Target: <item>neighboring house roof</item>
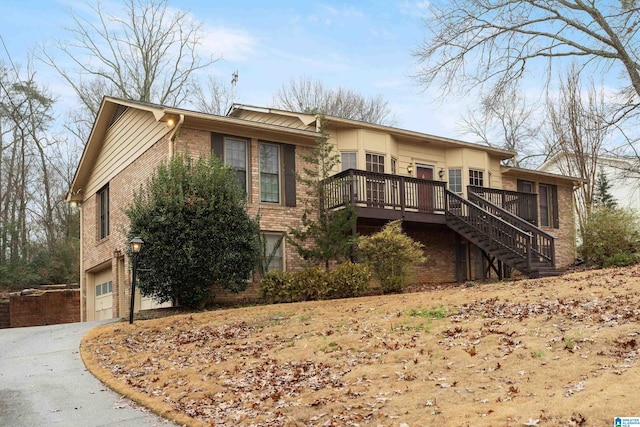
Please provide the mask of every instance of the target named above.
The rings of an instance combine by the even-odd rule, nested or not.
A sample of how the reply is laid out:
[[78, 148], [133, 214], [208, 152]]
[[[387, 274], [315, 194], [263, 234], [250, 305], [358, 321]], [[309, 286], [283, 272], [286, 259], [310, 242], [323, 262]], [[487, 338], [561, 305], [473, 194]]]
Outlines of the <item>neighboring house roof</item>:
[[[332, 116], [325, 115], [326, 122], [340, 127], [349, 128], [357, 128], [388, 133], [394, 136], [419, 142], [428, 143], [432, 143], [463, 148], [469, 148], [480, 149], [498, 157], [502, 160], [511, 159], [517, 154], [513, 151], [505, 150], [463, 141], [399, 128]], [[245, 111], [267, 114], [275, 114], [299, 119], [302, 125], [309, 127], [313, 124], [315, 127], [318, 115], [314, 114], [299, 113], [271, 108], [265, 108], [256, 106], [240, 104], [233, 104], [228, 113], [228, 116], [235, 117], [242, 116]], [[259, 119], [256, 115], [254, 119]]]
[[538, 170], [515, 167], [502, 166], [501, 171], [504, 176], [536, 180], [540, 180], [540, 178], [545, 178], [560, 181], [570, 182], [575, 187], [579, 186], [587, 182], [587, 180], [577, 177], [570, 176]]
[[[628, 156], [598, 155], [596, 163], [609, 166], [623, 170], [634, 171], [640, 173], [638, 170], [638, 159], [634, 157]], [[558, 163], [566, 159], [567, 155], [565, 152], [561, 151], [556, 153], [544, 162], [538, 169], [543, 171], [554, 170], [558, 168]], [[591, 157], [587, 153], [586, 157]]]

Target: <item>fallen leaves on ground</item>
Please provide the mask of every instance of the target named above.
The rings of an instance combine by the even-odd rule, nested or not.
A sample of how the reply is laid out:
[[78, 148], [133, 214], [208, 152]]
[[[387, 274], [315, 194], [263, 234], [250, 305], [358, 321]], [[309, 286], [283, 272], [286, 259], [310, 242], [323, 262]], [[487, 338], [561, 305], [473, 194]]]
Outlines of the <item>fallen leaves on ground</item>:
[[155, 410], [188, 425], [247, 426], [413, 426], [434, 425], [513, 426], [610, 425], [614, 416], [639, 415], [637, 405], [640, 392], [637, 388], [640, 321], [640, 266], [620, 269], [594, 270], [552, 278], [481, 284], [470, 287], [439, 287], [418, 293], [331, 301], [254, 307], [175, 316], [127, 324], [110, 324], [94, 332], [83, 343], [83, 359], [100, 378]]

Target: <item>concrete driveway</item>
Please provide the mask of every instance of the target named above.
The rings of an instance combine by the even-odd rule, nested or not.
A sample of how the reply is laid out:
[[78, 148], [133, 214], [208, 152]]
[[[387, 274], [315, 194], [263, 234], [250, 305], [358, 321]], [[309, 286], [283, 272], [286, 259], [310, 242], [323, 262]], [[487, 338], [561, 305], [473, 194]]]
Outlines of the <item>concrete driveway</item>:
[[86, 370], [79, 354], [79, 344], [82, 336], [91, 329], [106, 322], [89, 322], [24, 328], [0, 329], [0, 426], [99, 426], [171, 426], [172, 424], [112, 392]]

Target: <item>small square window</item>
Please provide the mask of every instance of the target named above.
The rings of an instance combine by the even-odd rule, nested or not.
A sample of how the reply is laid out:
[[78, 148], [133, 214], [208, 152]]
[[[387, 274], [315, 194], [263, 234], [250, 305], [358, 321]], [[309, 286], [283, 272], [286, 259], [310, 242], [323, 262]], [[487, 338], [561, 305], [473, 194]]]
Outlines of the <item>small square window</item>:
[[469, 171], [469, 185], [473, 186], [482, 187], [484, 186], [483, 173], [483, 171], [471, 169]]

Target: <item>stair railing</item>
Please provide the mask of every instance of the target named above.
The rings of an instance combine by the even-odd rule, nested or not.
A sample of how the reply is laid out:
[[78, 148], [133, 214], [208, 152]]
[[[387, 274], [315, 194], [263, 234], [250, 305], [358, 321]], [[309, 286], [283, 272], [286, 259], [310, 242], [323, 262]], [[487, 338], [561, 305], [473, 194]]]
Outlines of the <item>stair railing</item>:
[[487, 240], [487, 247], [483, 248], [486, 252], [491, 253], [503, 248], [516, 255], [522, 260], [526, 262], [526, 271], [530, 273], [532, 262], [532, 235], [510, 223], [453, 192], [446, 190], [446, 208], [445, 212], [448, 223], [452, 223], [452, 217], [464, 223], [474, 230], [482, 234]]
[[484, 210], [500, 218], [518, 228], [532, 235], [532, 246], [533, 256], [539, 260], [555, 268], [555, 238], [537, 227], [490, 201], [480, 195], [469, 190], [468, 196], [468, 200], [477, 205]]

